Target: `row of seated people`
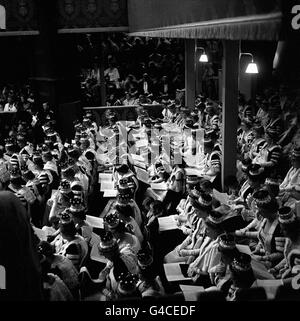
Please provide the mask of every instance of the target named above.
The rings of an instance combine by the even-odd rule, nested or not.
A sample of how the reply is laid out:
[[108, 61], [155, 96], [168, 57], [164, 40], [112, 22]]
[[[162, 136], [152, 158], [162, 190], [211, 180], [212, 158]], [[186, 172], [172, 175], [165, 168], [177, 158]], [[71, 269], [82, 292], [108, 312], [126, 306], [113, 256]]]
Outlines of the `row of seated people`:
[[[71, 144], [63, 144], [51, 122], [44, 124], [45, 143], [39, 148], [33, 148], [22, 135], [17, 138], [18, 148], [12, 137], [7, 141], [1, 163], [1, 189], [10, 191], [18, 197], [20, 202], [3, 193], [3, 201], [18, 203], [26, 213], [36, 233], [42, 228], [44, 241], [38, 248], [46, 297], [51, 300], [87, 298], [99, 300], [112, 300], [135, 295], [139, 292], [141, 296], [155, 296], [174, 291], [165, 274], [163, 263], [182, 262], [186, 264], [188, 278], [195, 284], [203, 286], [206, 291], [217, 289], [224, 292], [229, 300], [235, 300], [239, 289], [250, 287], [260, 278], [250, 264], [254, 260], [262, 263], [274, 277], [290, 280], [298, 273], [299, 221], [296, 215], [296, 201], [291, 202], [284, 192], [285, 185], [292, 184], [289, 171], [281, 185], [270, 176], [270, 172], [258, 164], [249, 164], [241, 169], [243, 180], [228, 179], [229, 200], [225, 206], [215, 195], [213, 178], [220, 172], [220, 149], [219, 116], [210, 102], [203, 102], [205, 109], [193, 115], [183, 108], [176, 118], [167, 116], [163, 121], [151, 120], [141, 107], [137, 121], [126, 130], [136, 130], [139, 138], [148, 136], [149, 129], [174, 124], [191, 132], [204, 128], [204, 150], [192, 134], [184, 138], [182, 146], [169, 148], [173, 153], [169, 154], [163, 143], [159, 154], [151, 150], [151, 143], [147, 143], [142, 155], [149, 170], [150, 181], [162, 179], [166, 181], [166, 191], [161, 196], [149, 185], [143, 190], [129, 155], [120, 153], [123, 144], [111, 145], [116, 141], [121, 142], [124, 125], [116, 120], [114, 113], [108, 113], [108, 125], [99, 128], [92, 119], [92, 114], [87, 112], [82, 122], [75, 122], [75, 137]], [[103, 228], [97, 233], [86, 220], [86, 210], [97, 216], [99, 212], [92, 201], [98, 179], [97, 171], [112, 168], [117, 196], [111, 211], [105, 214]], [[188, 175], [185, 162], [177, 163], [175, 155], [186, 153], [190, 146], [191, 152], [186, 159], [190, 162], [193, 154], [197, 155], [194, 165], [200, 167], [198, 162], [204, 161], [200, 175]], [[159, 217], [176, 214], [177, 228], [172, 239], [159, 231]], [[300, 151], [294, 147], [291, 159], [291, 172], [299, 167]], [[252, 252], [252, 258], [238, 250], [236, 244], [247, 244]], [[67, 266], [66, 271], [49, 263], [58, 256]], [[98, 266], [91, 258], [95, 249], [102, 260]], [[89, 286], [98, 288], [92, 298], [88, 295]], [[156, 159], [151, 169], [149, 159], [154, 155]], [[84, 273], [90, 276], [91, 284], [87, 284]], [[167, 111], [174, 109], [174, 102], [170, 102]], [[204, 113], [204, 125], [198, 118]], [[111, 164], [103, 160], [103, 155], [107, 156]], [[111, 159], [113, 148], [117, 159]], [[228, 250], [223, 256], [222, 246]]]

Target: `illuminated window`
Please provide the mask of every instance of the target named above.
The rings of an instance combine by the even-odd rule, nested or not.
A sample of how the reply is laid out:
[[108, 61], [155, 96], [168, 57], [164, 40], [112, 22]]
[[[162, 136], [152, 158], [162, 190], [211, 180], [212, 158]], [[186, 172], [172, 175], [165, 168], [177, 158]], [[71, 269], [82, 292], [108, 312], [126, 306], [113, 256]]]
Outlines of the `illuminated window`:
[[0, 5], [0, 29], [6, 29], [6, 11], [4, 6]]

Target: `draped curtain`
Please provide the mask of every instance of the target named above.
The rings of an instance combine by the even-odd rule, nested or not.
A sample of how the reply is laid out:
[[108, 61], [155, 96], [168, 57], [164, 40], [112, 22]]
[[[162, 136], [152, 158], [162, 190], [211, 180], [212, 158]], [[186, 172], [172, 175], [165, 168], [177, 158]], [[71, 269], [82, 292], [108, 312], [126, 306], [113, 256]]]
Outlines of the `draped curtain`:
[[277, 40], [282, 21], [281, 4], [280, 0], [171, 0], [128, 0], [128, 14], [130, 35], [142, 36], [192, 38], [238, 39], [259, 40]]

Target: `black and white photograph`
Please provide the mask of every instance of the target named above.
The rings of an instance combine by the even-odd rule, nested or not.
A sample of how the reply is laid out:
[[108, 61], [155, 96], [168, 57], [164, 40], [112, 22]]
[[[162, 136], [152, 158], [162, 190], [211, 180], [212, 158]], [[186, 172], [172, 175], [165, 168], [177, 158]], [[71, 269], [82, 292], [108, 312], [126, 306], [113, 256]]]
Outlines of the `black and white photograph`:
[[79, 307], [90, 303], [104, 320], [119, 320], [200, 317], [206, 304], [252, 304], [256, 302], [275, 305], [283, 301], [300, 301], [300, 0], [0, 0], [0, 303], [37, 302], [50, 304], [67, 302]]

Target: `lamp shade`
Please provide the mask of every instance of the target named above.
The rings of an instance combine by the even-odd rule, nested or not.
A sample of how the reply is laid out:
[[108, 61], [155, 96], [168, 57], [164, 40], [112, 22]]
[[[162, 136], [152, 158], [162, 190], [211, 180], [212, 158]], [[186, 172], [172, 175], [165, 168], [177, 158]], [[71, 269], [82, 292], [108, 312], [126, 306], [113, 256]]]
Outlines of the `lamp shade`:
[[204, 53], [203, 55], [202, 53], [199, 59], [199, 62], [208, 62], [208, 58], [206, 54]]
[[256, 63], [252, 62], [250, 63], [249, 63], [245, 72], [251, 74], [256, 74], [258, 73], [258, 69]]

